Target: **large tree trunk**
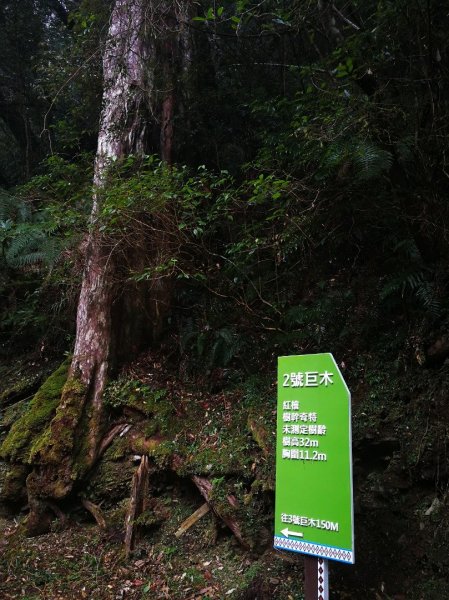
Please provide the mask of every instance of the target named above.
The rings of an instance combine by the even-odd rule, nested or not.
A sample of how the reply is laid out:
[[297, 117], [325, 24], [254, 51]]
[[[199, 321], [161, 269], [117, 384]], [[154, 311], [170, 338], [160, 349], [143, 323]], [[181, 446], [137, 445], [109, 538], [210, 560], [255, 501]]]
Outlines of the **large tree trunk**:
[[114, 330], [112, 319], [112, 308], [115, 297], [116, 257], [98, 227], [101, 210], [101, 191], [105, 184], [108, 171], [113, 162], [128, 154], [143, 155], [146, 131], [145, 110], [148, 105], [147, 94], [151, 92], [153, 78], [149, 68], [149, 50], [147, 38], [144, 34], [145, 18], [144, 9], [146, 2], [142, 0], [117, 0], [111, 18], [108, 41], [103, 61], [104, 92], [94, 176], [94, 198], [91, 216], [92, 229], [87, 242], [86, 264], [78, 307], [76, 340], [70, 376], [77, 376], [85, 387], [91, 409], [91, 421], [89, 427], [88, 462], [95, 461], [99, 440], [103, 389], [111, 366]]
[[[90, 231], [85, 244], [86, 261], [78, 307], [75, 349], [67, 383], [63, 391], [60, 405], [49, 429], [48, 444], [37, 456], [37, 466], [27, 481], [30, 509], [28, 528], [30, 533], [40, 531], [48, 500], [64, 498], [71, 490], [75, 481], [83, 476], [96, 461], [102, 434], [102, 398], [108, 376], [119, 352], [123, 356], [135, 349], [135, 330], [130, 322], [131, 316], [146, 313], [142, 303], [152, 301], [144, 296], [153, 288], [158, 306], [161, 293], [156, 282], [145, 290], [134, 288], [131, 292], [120, 289], [120, 262], [124, 256], [115, 254], [110, 241], [101, 229], [102, 192], [106, 185], [111, 164], [130, 154], [143, 155], [148, 140], [159, 137], [161, 156], [171, 164], [173, 153], [173, 130], [175, 67], [185, 43], [185, 30], [181, 35], [177, 23], [186, 16], [183, 4], [154, 0], [116, 0], [112, 13], [103, 62], [104, 92], [94, 176], [94, 191]], [[155, 70], [158, 60], [162, 61], [161, 93], [155, 89]], [[128, 260], [139, 263], [139, 248], [129, 248]], [[175, 11], [183, 6], [182, 15]], [[159, 112], [160, 118], [153, 118]]]

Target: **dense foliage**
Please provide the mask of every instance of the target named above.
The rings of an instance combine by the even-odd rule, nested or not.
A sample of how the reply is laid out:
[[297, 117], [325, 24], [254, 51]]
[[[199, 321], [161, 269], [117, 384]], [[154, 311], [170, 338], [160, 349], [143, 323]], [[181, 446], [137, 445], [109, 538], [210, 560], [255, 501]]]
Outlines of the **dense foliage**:
[[[155, 156], [142, 164], [131, 161], [112, 171], [102, 218], [112, 246], [125, 246], [138, 227], [153, 233], [163, 223], [173, 238], [156, 259], [153, 252], [142, 272], [127, 272], [124, 265], [122, 277], [143, 280], [157, 274], [178, 279], [170, 329], [179, 335], [183, 351], [194, 343], [200, 356], [207, 346], [223, 365], [240, 353], [254, 334], [292, 351], [318, 348], [340, 340], [342, 348], [353, 334], [354, 308], [369, 287], [370, 303], [359, 310], [377, 310], [386, 323], [411, 314], [430, 323], [446, 315], [447, 177], [445, 140], [447, 135], [447, 46], [444, 10], [438, 2], [288, 3], [268, 1], [259, 4], [246, 1], [210, 6], [205, 2], [189, 25], [196, 38], [195, 70], [189, 81], [189, 105], [179, 112], [175, 122], [177, 162], [188, 166], [166, 169]], [[2, 295], [5, 301], [1, 327], [6, 339], [26, 325], [28, 341], [33, 345], [56, 322], [55, 311], [72, 310], [81, 268], [77, 247], [89, 213], [92, 153], [101, 90], [100, 56], [108, 3], [86, 0], [63, 7], [51, 2], [5, 3], [1, 23], [8, 43], [1, 70], [4, 116], [0, 162], [4, 173], [0, 216], [2, 225]]]

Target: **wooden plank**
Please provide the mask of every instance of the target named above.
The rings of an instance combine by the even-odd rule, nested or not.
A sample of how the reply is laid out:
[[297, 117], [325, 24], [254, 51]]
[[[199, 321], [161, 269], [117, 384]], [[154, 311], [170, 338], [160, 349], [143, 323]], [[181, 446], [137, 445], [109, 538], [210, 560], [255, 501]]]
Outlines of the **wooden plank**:
[[199, 520], [206, 514], [210, 511], [210, 508], [207, 502], [206, 502], [182, 523], [176, 532], [175, 537], [179, 538], [185, 533]]

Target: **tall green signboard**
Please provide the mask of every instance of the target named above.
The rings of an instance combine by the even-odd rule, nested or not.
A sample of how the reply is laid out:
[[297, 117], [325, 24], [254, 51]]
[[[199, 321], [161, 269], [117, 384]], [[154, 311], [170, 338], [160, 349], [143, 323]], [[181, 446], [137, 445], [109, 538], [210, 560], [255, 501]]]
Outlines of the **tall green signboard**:
[[274, 547], [346, 563], [354, 563], [351, 425], [350, 392], [331, 353], [310, 355], [288, 356], [278, 358], [278, 397], [276, 463], [276, 494]]

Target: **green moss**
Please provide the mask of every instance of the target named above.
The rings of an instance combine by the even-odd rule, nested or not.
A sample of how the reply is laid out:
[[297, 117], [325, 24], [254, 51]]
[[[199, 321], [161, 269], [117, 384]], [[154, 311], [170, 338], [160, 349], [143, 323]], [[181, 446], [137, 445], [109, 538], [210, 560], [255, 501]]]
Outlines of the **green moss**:
[[179, 436], [175, 451], [184, 458], [177, 469], [178, 475], [202, 474], [213, 477], [217, 477], [239, 473], [250, 476], [252, 464], [259, 453], [247, 430], [246, 421], [246, 412], [243, 408], [240, 412], [236, 410], [229, 423], [224, 423], [220, 418], [219, 409], [216, 416], [211, 410], [210, 419], [204, 423], [205, 417], [197, 414], [183, 424], [183, 430]]
[[76, 445], [81, 446], [86, 436], [81, 434], [78, 427], [83, 412], [85, 395], [85, 387], [75, 374], [66, 381], [63, 389], [61, 401], [57, 407], [55, 415], [46, 429], [38, 436], [34, 440], [29, 452], [29, 462], [37, 460], [41, 463], [57, 465], [64, 459], [71, 455]]
[[90, 478], [86, 493], [86, 497], [93, 501], [102, 503], [102, 507], [107, 509], [124, 499], [129, 498], [132, 479], [135, 472], [136, 466], [130, 460], [122, 461], [103, 460], [98, 465]]
[[158, 432], [158, 424], [155, 420], [151, 420], [146, 422], [144, 431], [145, 437], [150, 437], [154, 435]]
[[147, 416], [151, 416], [154, 412], [158, 412], [158, 401], [166, 397], [166, 390], [153, 390], [147, 385], [135, 380], [121, 377], [116, 380], [109, 383], [106, 388], [104, 394], [104, 401], [105, 405], [115, 409], [124, 407], [128, 407], [136, 410]]
[[0, 456], [13, 462], [28, 462], [30, 457], [30, 448], [34, 441], [53, 417], [60, 401], [63, 387], [66, 381], [69, 365], [69, 360], [66, 360], [42, 385], [31, 401], [26, 411], [12, 426], [0, 449]]
[[164, 521], [170, 516], [170, 512], [168, 510], [160, 500], [152, 498], [150, 504], [150, 506], [135, 520], [135, 524], [140, 526], [147, 527], [153, 527], [160, 524]]
[[5, 429], [9, 429], [27, 410], [30, 403], [30, 399], [24, 399], [13, 404], [5, 409], [1, 417], [0, 422], [1, 427]]
[[166, 468], [168, 465], [173, 454], [174, 446], [173, 442], [169, 441], [163, 441], [152, 449], [149, 454], [154, 460], [156, 464], [159, 468]]
[[124, 458], [129, 452], [129, 443], [127, 438], [118, 436], [114, 439], [110, 447], [106, 451], [104, 455], [104, 460], [111, 461], [117, 461]]
[[255, 415], [249, 413], [247, 422], [248, 428], [252, 435], [254, 440], [266, 456], [270, 455], [272, 451], [271, 441], [272, 435], [268, 430], [264, 421], [263, 417], [256, 413]]
[[109, 508], [102, 503], [102, 509], [104, 509], [104, 515], [107, 522], [110, 528], [115, 528], [119, 530], [122, 530], [129, 507], [129, 497], [125, 497], [114, 504]]
[[0, 488], [0, 501], [11, 504], [15, 504], [16, 506], [26, 499], [25, 483], [29, 470], [26, 466], [18, 464], [9, 465]]

